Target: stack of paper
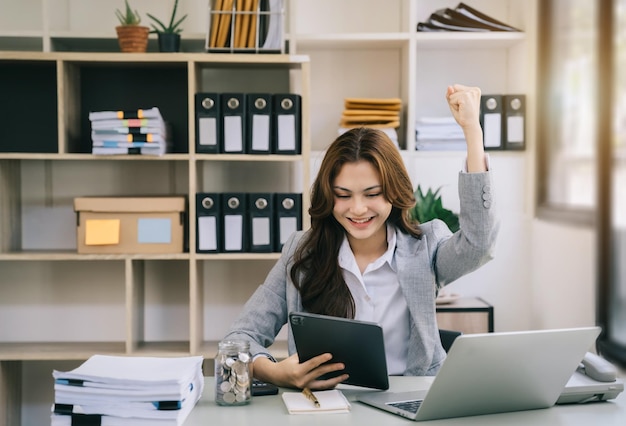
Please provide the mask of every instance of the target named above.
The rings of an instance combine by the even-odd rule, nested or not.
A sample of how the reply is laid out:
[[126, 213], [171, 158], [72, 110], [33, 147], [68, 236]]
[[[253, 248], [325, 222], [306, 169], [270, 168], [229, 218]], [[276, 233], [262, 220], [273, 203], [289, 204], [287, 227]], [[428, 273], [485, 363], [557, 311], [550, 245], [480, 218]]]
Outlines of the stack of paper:
[[340, 122], [340, 133], [348, 129], [360, 126], [380, 129], [386, 132], [397, 145], [397, 133], [396, 129], [400, 126], [400, 113], [402, 105], [401, 99], [395, 98], [346, 98], [344, 101], [344, 108]]
[[466, 149], [465, 138], [461, 127], [458, 125], [453, 117], [423, 117], [416, 120], [416, 150], [435, 150], [439, 151], [462, 150]]
[[170, 426], [178, 426], [183, 423], [201, 396], [204, 385], [202, 370], [202, 356], [170, 358], [146, 357], [129, 357], [94, 355], [76, 369], [67, 372], [53, 371], [55, 382], [55, 402], [52, 408], [51, 426], [70, 426], [75, 424], [122, 425], [135, 426], [139, 425]]
[[141, 109], [133, 111], [102, 111], [90, 112], [89, 116], [92, 131], [91, 135], [93, 147], [91, 153], [99, 155], [133, 154], [162, 155], [169, 151], [171, 145], [169, 129], [157, 106], [149, 109]]

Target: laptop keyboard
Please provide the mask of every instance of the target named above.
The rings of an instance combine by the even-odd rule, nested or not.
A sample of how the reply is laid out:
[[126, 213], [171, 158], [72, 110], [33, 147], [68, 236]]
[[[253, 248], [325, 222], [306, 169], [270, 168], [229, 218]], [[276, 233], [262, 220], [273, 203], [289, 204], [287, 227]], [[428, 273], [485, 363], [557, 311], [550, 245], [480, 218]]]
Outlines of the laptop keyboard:
[[413, 400], [411, 401], [407, 401], [392, 403], [387, 403], [387, 405], [406, 411], [415, 414], [418, 410], [423, 400]]

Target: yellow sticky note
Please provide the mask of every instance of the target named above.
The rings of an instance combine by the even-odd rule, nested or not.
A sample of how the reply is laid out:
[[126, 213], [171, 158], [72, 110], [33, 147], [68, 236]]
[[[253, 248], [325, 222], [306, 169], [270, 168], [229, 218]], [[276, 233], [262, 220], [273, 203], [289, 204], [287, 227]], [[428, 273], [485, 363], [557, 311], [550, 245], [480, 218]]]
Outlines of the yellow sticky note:
[[86, 220], [85, 231], [85, 245], [110, 245], [119, 244], [120, 228], [120, 219], [109, 219], [107, 220]]

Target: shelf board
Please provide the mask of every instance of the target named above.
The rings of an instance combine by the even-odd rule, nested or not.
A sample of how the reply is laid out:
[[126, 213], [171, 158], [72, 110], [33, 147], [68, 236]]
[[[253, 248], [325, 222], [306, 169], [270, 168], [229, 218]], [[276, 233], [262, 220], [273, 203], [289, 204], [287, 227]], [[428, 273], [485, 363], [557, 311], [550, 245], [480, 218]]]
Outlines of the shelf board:
[[68, 251], [26, 251], [24, 252], [11, 252], [0, 253], [0, 261], [96, 261], [132, 260], [189, 260], [193, 257], [196, 260], [211, 260], [215, 261], [240, 260], [276, 260], [280, 258], [280, 253], [255, 253], [245, 252], [208, 254], [200, 253], [192, 255], [188, 253], [143, 254], [80, 254], [76, 252]]
[[197, 160], [211, 161], [254, 162], [295, 162], [302, 161], [302, 155], [278, 155], [274, 154], [262, 155], [240, 154], [195, 154], [194, 158]]
[[317, 48], [332, 49], [343, 49], [347, 48], [352, 49], [361, 47], [369, 49], [376, 48], [398, 48], [408, 43], [410, 37], [408, 33], [358, 33], [354, 34], [303, 34], [292, 37], [296, 44], [297, 48], [313, 49]]
[[124, 260], [128, 259], [135, 260], [186, 260], [190, 259], [189, 253], [144, 254], [80, 254], [76, 252], [66, 251], [24, 251], [26, 252], [0, 253], [0, 261], [69, 261], [118, 260]]
[[497, 48], [504, 48], [509, 47], [526, 40], [526, 34], [523, 32], [484, 32], [476, 33], [454, 32], [417, 32], [413, 34], [418, 49], [439, 49], [444, 48], [456, 49]]
[[239, 252], [237, 253], [226, 253], [204, 254], [196, 254], [195, 257], [198, 260], [210, 260], [214, 261], [235, 260], [276, 260], [280, 258], [280, 253], [259, 253]]
[[124, 67], [130, 64], [145, 64], [149, 66], [159, 66], [166, 63], [186, 65], [193, 63], [200, 68], [204, 65], [216, 67], [220, 65], [228, 66], [237, 65], [247, 66], [252, 65], [282, 65], [293, 68], [299, 67], [303, 64], [309, 62], [309, 57], [305, 55], [275, 54], [264, 54], [244, 53], [240, 54], [220, 53], [163, 53], [159, 52], [133, 53], [109, 52], [37, 52], [7, 51], [0, 53], [0, 60], [45, 61], [52, 61], [57, 60], [77, 64], [84, 63], [90, 65], [109, 63], [113, 66]]
[[130, 353], [126, 352], [124, 342], [1, 342], [0, 347], [0, 360], [85, 360], [95, 354], [101, 354], [121, 356], [189, 356], [189, 342], [142, 342]]
[[143, 155], [95, 155], [88, 153], [27, 153], [14, 153], [0, 152], [0, 159], [25, 160], [57, 160], [55, 161], [66, 160], [93, 161], [189, 161], [190, 154], [166, 154], [161, 156]]
[[0, 360], [22, 360], [26, 361], [35, 360], [85, 360], [94, 354], [125, 355], [125, 342], [0, 342]]

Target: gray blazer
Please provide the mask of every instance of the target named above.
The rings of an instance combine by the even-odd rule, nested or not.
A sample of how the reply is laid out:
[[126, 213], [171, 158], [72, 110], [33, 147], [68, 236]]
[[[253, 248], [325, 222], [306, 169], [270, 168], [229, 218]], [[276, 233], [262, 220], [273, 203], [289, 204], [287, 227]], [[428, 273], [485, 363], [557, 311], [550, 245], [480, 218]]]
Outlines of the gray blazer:
[[[422, 236], [418, 238], [396, 231], [397, 241], [395, 256], [399, 282], [410, 312], [410, 332], [407, 365], [404, 375], [435, 375], [445, 357], [438, 333], [435, 298], [441, 287], [476, 269], [491, 259], [498, 228], [492, 196], [491, 173], [459, 173], [460, 219], [460, 230], [453, 235], [443, 221], [437, 219], [421, 224]], [[289, 272], [295, 250], [306, 231], [300, 231], [291, 236], [284, 246], [280, 258], [246, 304], [224, 339], [244, 339], [250, 341], [251, 354], [267, 354], [267, 350], [287, 320], [289, 312], [303, 310], [300, 295], [291, 281]], [[288, 334], [288, 350], [290, 355], [296, 352], [290, 328]]]

